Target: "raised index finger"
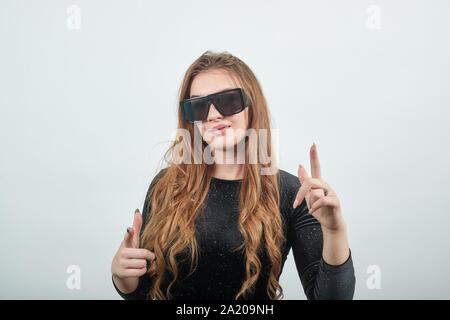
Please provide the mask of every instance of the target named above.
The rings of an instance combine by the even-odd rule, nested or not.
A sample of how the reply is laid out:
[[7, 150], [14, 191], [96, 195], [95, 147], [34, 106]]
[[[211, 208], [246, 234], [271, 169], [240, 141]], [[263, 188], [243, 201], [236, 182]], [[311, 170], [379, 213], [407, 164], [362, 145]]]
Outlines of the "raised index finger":
[[320, 164], [318, 156], [317, 147], [315, 143], [313, 143], [313, 145], [310, 150], [310, 154], [311, 172], [311, 177], [314, 178], [321, 179], [321, 171]]

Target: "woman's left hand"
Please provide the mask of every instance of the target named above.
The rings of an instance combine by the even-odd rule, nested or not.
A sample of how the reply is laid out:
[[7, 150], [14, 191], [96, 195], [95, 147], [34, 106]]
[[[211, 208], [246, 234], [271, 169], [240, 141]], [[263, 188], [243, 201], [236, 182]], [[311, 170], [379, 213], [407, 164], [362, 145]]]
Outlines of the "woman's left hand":
[[[342, 216], [340, 203], [335, 191], [321, 178], [321, 170], [317, 151], [317, 147], [314, 142], [310, 150], [311, 173], [313, 177], [308, 177], [308, 173], [302, 165], [299, 165], [298, 170], [298, 175], [301, 185], [301, 186], [296, 196], [293, 207], [296, 208], [303, 200], [306, 196], [306, 201], [310, 212], [320, 223], [324, 232], [328, 231], [333, 233], [345, 231], [345, 222]], [[324, 188], [328, 189], [328, 195], [325, 196]]]

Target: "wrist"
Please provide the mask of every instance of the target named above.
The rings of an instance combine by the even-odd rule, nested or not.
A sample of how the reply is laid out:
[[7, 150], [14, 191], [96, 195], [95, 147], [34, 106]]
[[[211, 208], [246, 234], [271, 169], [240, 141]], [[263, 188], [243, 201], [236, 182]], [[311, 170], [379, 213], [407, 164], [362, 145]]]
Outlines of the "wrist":
[[345, 222], [343, 220], [342, 222], [332, 228], [322, 227], [322, 231], [324, 235], [337, 236], [341, 235], [345, 235], [347, 232], [347, 227]]

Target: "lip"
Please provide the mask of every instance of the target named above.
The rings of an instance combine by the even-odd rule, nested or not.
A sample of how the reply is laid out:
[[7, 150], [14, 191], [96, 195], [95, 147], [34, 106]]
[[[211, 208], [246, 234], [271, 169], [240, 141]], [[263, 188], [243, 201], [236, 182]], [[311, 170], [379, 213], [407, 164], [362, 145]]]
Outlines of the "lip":
[[213, 127], [212, 129], [213, 131], [216, 130], [222, 130], [222, 129], [230, 127], [230, 125], [228, 125], [221, 123], [223, 124], [219, 124]]
[[209, 131], [214, 135], [219, 136], [224, 135], [227, 129], [231, 127], [230, 125], [220, 124], [215, 126]]

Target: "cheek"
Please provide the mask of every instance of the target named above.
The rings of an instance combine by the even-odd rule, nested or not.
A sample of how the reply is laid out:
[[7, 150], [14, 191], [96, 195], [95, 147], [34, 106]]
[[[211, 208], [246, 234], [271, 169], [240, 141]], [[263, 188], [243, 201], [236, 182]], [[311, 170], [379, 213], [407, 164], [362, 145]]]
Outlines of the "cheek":
[[197, 125], [198, 133], [199, 131], [203, 139], [204, 140], [208, 143], [211, 142], [211, 136], [210, 134], [206, 134], [206, 125], [205, 127], [202, 123], [201, 125]]
[[238, 129], [247, 130], [248, 116], [247, 109], [248, 109], [247, 107], [245, 111], [235, 115], [231, 117], [232, 123], [232, 125], [234, 129]]

